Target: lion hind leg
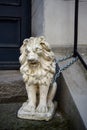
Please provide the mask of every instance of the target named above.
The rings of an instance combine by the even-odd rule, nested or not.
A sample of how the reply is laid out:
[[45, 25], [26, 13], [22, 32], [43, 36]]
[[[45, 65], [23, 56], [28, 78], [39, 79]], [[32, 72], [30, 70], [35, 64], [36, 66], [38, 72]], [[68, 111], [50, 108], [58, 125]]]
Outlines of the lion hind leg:
[[48, 101], [47, 100], [48, 107], [54, 106], [53, 101], [57, 88], [57, 84], [58, 83], [54, 82], [51, 87], [49, 91], [47, 99]]

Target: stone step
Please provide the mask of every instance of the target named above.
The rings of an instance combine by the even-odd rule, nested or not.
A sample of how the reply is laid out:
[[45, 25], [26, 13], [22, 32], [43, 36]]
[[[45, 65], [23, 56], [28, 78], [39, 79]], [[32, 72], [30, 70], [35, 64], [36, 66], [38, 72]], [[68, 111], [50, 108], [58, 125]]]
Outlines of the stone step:
[[[27, 100], [27, 95], [25, 85], [23, 81], [22, 76], [19, 70], [3, 70], [1, 71], [0, 69], [0, 103], [4, 103], [15, 102], [25, 102], [23, 101]], [[58, 99], [57, 97], [59, 96], [55, 97]]]
[[24, 101], [26, 97], [27, 93], [26, 95], [25, 85], [23, 81], [22, 77], [19, 71], [20, 70], [2, 70], [4, 71], [0, 71], [0, 103], [3, 102], [14, 102], [18, 101], [16, 102], [23, 101]]
[[39, 121], [20, 119], [17, 117], [17, 112], [20, 107], [22, 103], [8, 103], [4, 104], [0, 104], [0, 130], [37, 130], [35, 129], [40, 130], [70, 130], [68, 124], [68, 122], [61, 114], [57, 113], [53, 119], [47, 122], [45, 121]]

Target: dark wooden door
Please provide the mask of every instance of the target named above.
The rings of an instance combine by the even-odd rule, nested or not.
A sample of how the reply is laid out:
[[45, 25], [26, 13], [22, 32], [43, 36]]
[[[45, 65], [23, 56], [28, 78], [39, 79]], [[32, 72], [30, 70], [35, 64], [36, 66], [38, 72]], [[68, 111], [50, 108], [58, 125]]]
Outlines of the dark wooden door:
[[0, 69], [18, 69], [19, 67], [19, 56], [20, 54], [19, 49], [22, 43], [23, 39], [30, 37], [31, 33], [31, 0], [0, 0]]

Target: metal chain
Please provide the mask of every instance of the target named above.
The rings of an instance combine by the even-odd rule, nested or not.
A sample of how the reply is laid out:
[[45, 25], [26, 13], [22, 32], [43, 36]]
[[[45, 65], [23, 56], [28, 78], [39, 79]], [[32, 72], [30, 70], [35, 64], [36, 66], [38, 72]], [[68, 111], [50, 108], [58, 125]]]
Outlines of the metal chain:
[[73, 53], [71, 53], [71, 54], [64, 57], [57, 60], [56, 58], [56, 62], [58, 62], [56, 63], [64, 61], [72, 57], [73, 55]]
[[78, 57], [76, 57], [71, 60], [73, 61], [71, 61], [65, 65], [61, 68], [60, 69], [61, 72], [67, 69], [68, 68], [78, 60]]
[[[71, 61], [65, 65], [61, 68], [57, 69], [59, 68], [56, 68], [56, 73], [53, 80], [54, 83], [59, 76], [60, 76], [61, 72], [67, 69], [68, 68], [78, 60], [78, 57], [76, 57], [71, 60], [73, 61]], [[70, 54], [72, 55], [69, 55], [65, 57], [58, 60], [56, 58], [56, 66], [58, 66], [58, 62], [61, 62], [66, 60], [72, 57], [74, 55]]]

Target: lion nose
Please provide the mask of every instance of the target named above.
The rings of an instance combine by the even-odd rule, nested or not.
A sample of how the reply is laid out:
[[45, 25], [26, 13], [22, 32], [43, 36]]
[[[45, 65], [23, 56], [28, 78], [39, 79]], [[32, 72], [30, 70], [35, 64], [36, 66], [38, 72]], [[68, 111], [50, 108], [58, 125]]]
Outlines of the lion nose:
[[26, 59], [29, 59], [27, 60], [31, 62], [35, 60], [36, 59], [32, 56], [30, 56]]
[[33, 54], [32, 52], [28, 54], [27, 59], [27, 60], [31, 61], [34, 60], [34, 52]]
[[34, 53], [30, 53], [27, 58], [27, 60], [31, 62], [36, 61], [38, 60], [38, 56]]

